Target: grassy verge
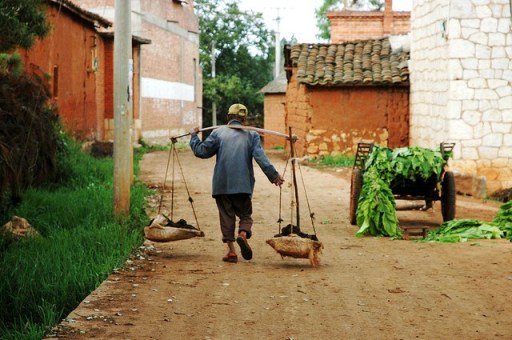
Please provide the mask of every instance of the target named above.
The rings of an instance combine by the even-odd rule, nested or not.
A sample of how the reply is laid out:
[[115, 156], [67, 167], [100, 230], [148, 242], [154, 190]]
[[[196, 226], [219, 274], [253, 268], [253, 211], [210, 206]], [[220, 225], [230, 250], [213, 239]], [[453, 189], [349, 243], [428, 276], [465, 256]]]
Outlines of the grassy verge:
[[[0, 339], [41, 339], [47, 331], [69, 313], [115, 269], [122, 265], [133, 251], [143, 242], [143, 228], [149, 220], [144, 212], [145, 196], [150, 193], [142, 183], [136, 182], [132, 185], [130, 215], [119, 219], [113, 215], [113, 167], [111, 158], [95, 159], [80, 152], [78, 146], [70, 146], [70, 152], [66, 156], [69, 176], [58, 187], [31, 189], [24, 193], [22, 204], [2, 216], [2, 225], [14, 215], [26, 218], [32, 226], [38, 230], [42, 236], [15, 242], [0, 238], [0, 335]], [[136, 173], [142, 152], [137, 151], [134, 160]]]
[[315, 159], [311, 160], [310, 163], [318, 167], [325, 168], [353, 167], [355, 156], [346, 156], [342, 155], [338, 156], [325, 155]]

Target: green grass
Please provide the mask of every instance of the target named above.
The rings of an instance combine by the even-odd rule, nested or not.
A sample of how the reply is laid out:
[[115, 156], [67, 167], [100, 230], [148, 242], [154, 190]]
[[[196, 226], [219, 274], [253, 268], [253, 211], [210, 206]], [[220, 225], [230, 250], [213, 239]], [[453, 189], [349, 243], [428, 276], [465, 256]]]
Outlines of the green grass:
[[324, 167], [336, 167], [334, 168], [343, 167], [351, 167], [353, 166], [355, 157], [353, 156], [346, 156], [342, 155], [338, 156], [325, 155], [311, 161], [309, 161], [313, 164], [318, 165]]
[[[120, 267], [143, 241], [143, 228], [149, 220], [144, 212], [145, 198], [150, 192], [142, 183], [136, 181], [131, 190], [131, 206], [129, 216], [122, 218], [113, 215], [112, 158], [95, 159], [81, 153], [77, 147], [71, 145], [68, 161], [70, 176], [60, 185], [46, 188], [30, 189], [24, 193], [22, 204], [1, 217], [2, 226], [13, 214], [26, 218], [32, 226], [38, 230], [41, 236], [14, 242], [4, 239], [0, 241], [0, 339], [41, 339], [48, 330], [68, 314], [115, 269]], [[135, 172], [138, 172], [138, 162], [145, 150], [135, 152]]]

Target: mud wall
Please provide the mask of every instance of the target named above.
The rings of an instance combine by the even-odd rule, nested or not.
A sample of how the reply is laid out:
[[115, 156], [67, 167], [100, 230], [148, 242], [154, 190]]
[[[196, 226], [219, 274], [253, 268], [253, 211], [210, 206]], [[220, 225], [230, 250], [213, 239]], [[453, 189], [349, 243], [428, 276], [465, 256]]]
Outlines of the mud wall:
[[356, 152], [358, 142], [372, 142], [382, 146], [397, 147], [408, 146], [409, 113], [408, 88], [376, 87], [354, 87], [332, 88], [310, 87], [294, 82], [293, 76], [287, 91], [287, 123], [301, 139], [297, 145], [297, 151], [310, 156], [331, 155], [352, 155]]
[[[265, 107], [264, 124], [265, 128], [271, 130], [283, 133], [288, 133], [285, 122], [285, 93], [266, 93], [264, 99], [264, 109]], [[264, 136], [264, 149], [270, 149], [286, 146], [286, 138], [268, 134]]]

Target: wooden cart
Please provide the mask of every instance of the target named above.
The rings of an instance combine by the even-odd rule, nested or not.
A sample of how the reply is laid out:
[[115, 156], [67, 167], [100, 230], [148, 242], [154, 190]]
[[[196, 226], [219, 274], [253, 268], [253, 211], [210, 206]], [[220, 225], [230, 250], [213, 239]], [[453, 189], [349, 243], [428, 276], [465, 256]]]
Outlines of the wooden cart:
[[[391, 189], [396, 200], [424, 200], [427, 206], [434, 201], [441, 201], [441, 209], [444, 222], [455, 218], [456, 191], [455, 186], [455, 181], [453, 172], [443, 170], [439, 180], [435, 174], [426, 180], [420, 179], [413, 181], [403, 178], [397, 177], [390, 185]], [[373, 143], [358, 143], [358, 146], [352, 172], [351, 183], [350, 206], [350, 223], [356, 226], [356, 216], [359, 199], [363, 184], [363, 172], [365, 168], [365, 162], [373, 147]], [[446, 165], [451, 151], [453, 150], [455, 143], [440, 143], [440, 149]]]

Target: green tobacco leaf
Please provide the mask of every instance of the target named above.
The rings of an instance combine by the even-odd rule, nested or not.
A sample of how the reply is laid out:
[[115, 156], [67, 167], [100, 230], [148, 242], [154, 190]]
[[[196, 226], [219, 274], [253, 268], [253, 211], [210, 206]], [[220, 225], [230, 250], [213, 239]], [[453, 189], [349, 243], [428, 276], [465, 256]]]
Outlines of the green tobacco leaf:
[[367, 157], [363, 171], [363, 185], [358, 204], [356, 219], [357, 224], [361, 227], [357, 233], [358, 236], [366, 235], [400, 237], [401, 232], [395, 210], [396, 204], [390, 185], [407, 181], [415, 182], [420, 179], [426, 180], [435, 175], [439, 179], [446, 162], [443, 158], [441, 152], [419, 147], [408, 147], [392, 149], [374, 145], [372, 151]]

